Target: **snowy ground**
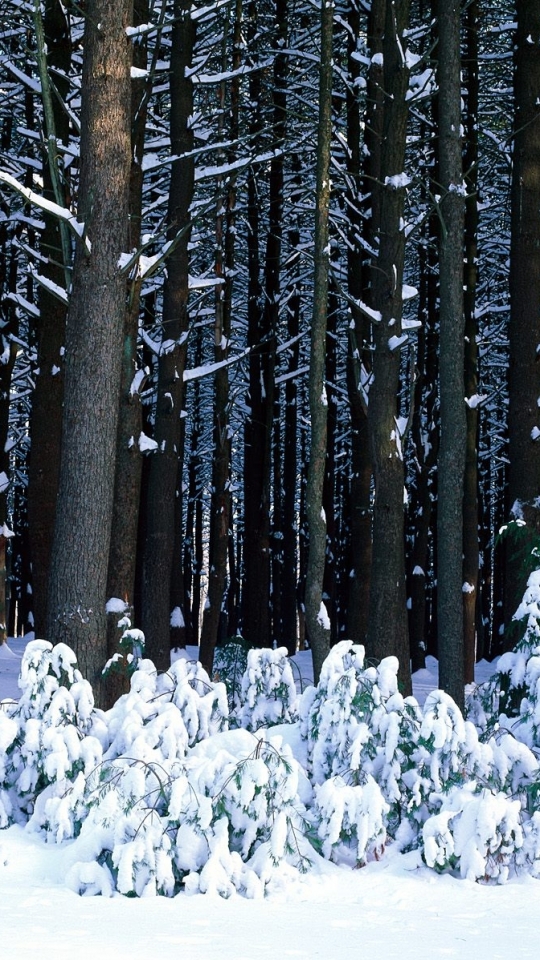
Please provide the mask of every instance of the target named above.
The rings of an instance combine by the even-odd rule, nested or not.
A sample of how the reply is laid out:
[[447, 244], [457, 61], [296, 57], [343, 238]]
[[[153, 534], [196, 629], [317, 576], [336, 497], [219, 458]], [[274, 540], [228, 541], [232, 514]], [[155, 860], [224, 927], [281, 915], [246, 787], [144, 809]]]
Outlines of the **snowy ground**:
[[[392, 856], [389, 849], [381, 861], [354, 872], [327, 864], [267, 901], [246, 900], [238, 896], [226, 901], [203, 896], [135, 900], [117, 896], [111, 899], [81, 898], [65, 888], [63, 879], [69, 866], [69, 844], [50, 846], [16, 826], [0, 833], [0, 927], [2, 955], [10, 958], [39, 960], [94, 960], [98, 950], [100, 960], [178, 960], [316, 960], [398, 960], [453, 958], [460, 960], [523, 960], [537, 956], [540, 933], [540, 882], [528, 878], [494, 888], [435, 874], [422, 865], [417, 854]], [[24, 641], [14, 640], [7, 649], [0, 647], [0, 699], [17, 696], [17, 674]], [[427, 669], [414, 677], [415, 693], [421, 701], [436, 684], [436, 662], [430, 659]], [[301, 676], [310, 677], [309, 653], [298, 656]], [[489, 675], [489, 665], [481, 664], [478, 679]]]

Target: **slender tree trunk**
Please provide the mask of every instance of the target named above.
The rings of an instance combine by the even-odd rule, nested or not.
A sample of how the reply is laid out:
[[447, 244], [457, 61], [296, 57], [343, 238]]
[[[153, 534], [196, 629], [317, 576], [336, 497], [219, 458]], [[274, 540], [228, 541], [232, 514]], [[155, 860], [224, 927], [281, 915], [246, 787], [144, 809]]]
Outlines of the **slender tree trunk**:
[[[137, 443], [142, 427], [140, 396], [135, 377], [137, 370], [137, 347], [142, 279], [137, 272], [128, 285], [124, 329], [124, 341], [116, 462], [115, 488], [107, 587], [107, 598], [121, 598], [133, 611], [142, 466], [142, 454]], [[130, 223], [129, 251], [136, 250], [140, 244], [142, 215], [143, 161], [148, 92], [146, 80], [133, 78], [132, 85], [131, 124]], [[111, 612], [108, 616], [107, 636], [107, 658], [111, 659], [118, 650], [118, 641], [123, 631], [117, 627], [119, 614]], [[107, 698], [111, 706], [123, 691], [122, 674], [112, 672], [107, 680]], [[145, 70], [147, 65], [147, 45], [144, 39], [134, 46], [133, 66]], [[148, 22], [148, 0], [134, 0], [134, 26]]]
[[[299, 338], [301, 300], [295, 278], [287, 292], [287, 337], [291, 344], [289, 355], [288, 372], [289, 376], [285, 383], [285, 405], [283, 463], [283, 565], [285, 573], [283, 579], [281, 603], [283, 621], [287, 628], [288, 633], [286, 641], [288, 651], [291, 655], [296, 652], [297, 636], [297, 624], [298, 536], [297, 528], [298, 520], [298, 455], [297, 451], [298, 437], [298, 392], [297, 379], [293, 375], [299, 366]], [[296, 226], [288, 232], [289, 247], [296, 251], [300, 241], [300, 235]], [[292, 272], [300, 256], [295, 252], [290, 267]], [[294, 194], [290, 201], [294, 203]]]
[[[64, 376], [62, 354], [65, 343], [67, 306], [51, 293], [45, 285], [39, 289], [39, 318], [37, 330], [38, 350], [38, 373], [33, 395], [30, 426], [31, 446], [29, 461], [28, 507], [30, 544], [31, 551], [34, 628], [37, 636], [43, 636], [45, 632], [50, 557], [54, 528], [59, 478]], [[61, 96], [66, 97], [71, 57], [71, 39], [68, 20], [60, 0], [46, 0], [43, 10], [43, 25], [47, 49], [45, 54], [49, 68], [54, 70], [54, 82]], [[59, 219], [43, 211], [44, 229], [41, 235], [41, 252], [46, 259], [41, 268], [42, 274], [61, 288], [65, 286], [65, 272], [71, 263], [65, 263]], [[54, 130], [46, 132], [53, 135], [54, 143], [68, 144], [69, 116], [55, 96], [51, 99]], [[58, 157], [43, 159], [43, 194], [49, 200], [57, 200], [51, 179], [51, 162], [58, 166]], [[67, 183], [61, 183], [66, 205]], [[48, 138], [48, 150], [53, 149], [51, 139]], [[59, 183], [61, 172], [57, 169]]]
[[465, 357], [464, 380], [466, 403], [466, 447], [463, 506], [463, 555], [464, 675], [465, 683], [473, 683], [477, 641], [477, 618], [480, 608], [478, 600], [479, 588], [479, 535], [478, 482], [478, 427], [479, 423], [477, 322], [475, 310], [476, 300], [478, 249], [478, 102], [479, 98], [478, 47], [479, 18], [477, 0], [472, 0], [466, 9], [466, 68], [467, 72], [466, 95], [466, 144], [464, 156], [465, 176], [467, 191], [465, 214], [464, 305], [465, 317], [465, 332], [464, 345]]
[[[510, 347], [508, 432], [509, 436], [509, 501], [511, 510], [520, 517], [520, 503], [536, 500], [540, 493], [540, 414], [538, 403], [540, 392], [540, 369], [538, 347], [540, 339], [540, 178], [538, 173], [540, 166], [540, 5], [523, 0], [516, 0], [517, 32], [514, 50], [515, 62], [514, 85], [514, 128], [511, 203], [510, 317], [509, 340]], [[507, 552], [507, 576], [505, 606], [505, 619], [508, 624], [516, 609], [525, 585], [519, 570], [519, 560], [514, 559], [515, 550], [509, 548]]]
[[181, 414], [184, 400], [183, 374], [185, 369], [188, 326], [188, 247], [191, 227], [190, 212], [194, 184], [193, 135], [190, 123], [193, 112], [193, 88], [188, 73], [192, 58], [195, 30], [188, 0], [175, 0], [171, 42], [170, 109], [171, 153], [178, 158], [172, 164], [169, 193], [167, 238], [173, 245], [167, 259], [167, 275], [164, 287], [163, 314], [163, 337], [158, 369], [158, 390], [154, 438], [159, 447], [151, 456], [147, 493], [146, 518], [147, 526], [142, 579], [142, 627], [145, 634], [147, 653], [158, 669], [167, 670], [170, 664], [171, 626], [171, 581], [174, 553], [175, 504], [178, 475], [178, 461], [183, 459]]
[[131, 0], [89, 0], [86, 11], [81, 124], [81, 163], [78, 214], [87, 235], [78, 243], [66, 332], [65, 385], [61, 467], [55, 533], [52, 551], [47, 624], [49, 638], [55, 642], [64, 641], [74, 648], [82, 670], [100, 697], [101, 673], [106, 657], [106, 586], [113, 504], [116, 439], [125, 307], [125, 280], [117, 265], [128, 244], [129, 184], [130, 168], [131, 44], [126, 35], [132, 12]]
[[[352, 0], [348, 14], [349, 32], [349, 65], [351, 84], [347, 92], [348, 152], [347, 156], [349, 220], [348, 283], [349, 294], [354, 300], [370, 302], [368, 258], [365, 251], [374, 247], [373, 225], [379, 221], [379, 193], [377, 178], [379, 174], [383, 113], [382, 66], [374, 59], [367, 80], [364, 132], [365, 157], [361, 161], [361, 119], [356, 84], [360, 77], [361, 67], [355, 56], [360, 29], [360, 17], [356, 3]], [[351, 474], [349, 508], [352, 568], [349, 576], [348, 637], [357, 643], [365, 643], [367, 633], [372, 551], [372, 511], [371, 496], [372, 468], [368, 426], [368, 399], [371, 358], [369, 349], [371, 333], [368, 319], [359, 310], [353, 312], [349, 326], [347, 381], [351, 421]], [[373, 3], [368, 18], [368, 42], [372, 57], [382, 52], [382, 38], [384, 27], [384, 4]], [[371, 211], [362, 210], [362, 194]], [[358, 244], [358, 236], [362, 236], [362, 243]]]
[[386, 5], [383, 50], [384, 121], [380, 168], [381, 189], [378, 255], [372, 271], [373, 304], [381, 318], [374, 325], [373, 382], [369, 392], [369, 426], [375, 485], [372, 566], [367, 649], [369, 654], [379, 660], [391, 654], [398, 657], [400, 665], [400, 681], [405, 692], [411, 691], [404, 555], [404, 467], [396, 398], [399, 390], [403, 270], [404, 262], [404, 235], [401, 225], [404, 201], [403, 176], [408, 109], [406, 98], [409, 74], [403, 54], [405, 40], [403, 33], [408, 25], [409, 3], [404, 2], [396, 6], [388, 1]]
[[333, 5], [322, 2], [321, 7], [321, 53], [319, 83], [319, 112], [317, 148], [316, 199], [314, 258], [315, 265], [309, 377], [309, 404], [311, 423], [311, 433], [306, 501], [306, 508], [309, 536], [309, 546], [305, 598], [306, 620], [313, 657], [314, 679], [317, 684], [323, 662], [330, 650], [330, 625], [327, 612], [322, 598], [326, 551], [326, 522], [323, 509], [323, 492], [327, 447], [327, 401], [325, 371], [325, 355], [328, 301], [328, 284], [330, 259], [329, 242], [330, 169], [332, 118], [332, 97]]
[[442, 192], [440, 207], [442, 221], [439, 252], [440, 268], [440, 419], [441, 427], [438, 469], [438, 627], [439, 683], [463, 709], [464, 697], [463, 611], [463, 487], [465, 460], [466, 430], [464, 379], [463, 247], [464, 243], [464, 200], [461, 133], [460, 28], [460, 4], [455, 0], [437, 0], [437, 10], [439, 38], [437, 68], [439, 92], [439, 174]]
[[[266, 647], [271, 645], [271, 584], [270, 517], [272, 450], [272, 425], [274, 409], [274, 329], [276, 304], [268, 300], [269, 292], [273, 300], [279, 289], [279, 264], [281, 237], [276, 232], [276, 215], [281, 200], [275, 193], [279, 167], [274, 159], [271, 171], [274, 183], [271, 199], [270, 224], [266, 253], [266, 275], [264, 289], [260, 277], [260, 203], [255, 170], [250, 171], [248, 186], [248, 216], [251, 235], [248, 248], [249, 266], [248, 343], [251, 348], [249, 379], [249, 413], [245, 427], [244, 524], [244, 561], [243, 632], [249, 644]], [[250, 132], [252, 143], [260, 142], [262, 122], [261, 111], [261, 81], [259, 71], [250, 80], [250, 100], [257, 105], [253, 113]], [[255, 44], [259, 25], [257, 4], [252, 2], [249, 7], [248, 42]]]
[[[214, 384], [214, 442], [210, 528], [208, 588], [201, 633], [200, 661], [211, 675], [214, 653], [224, 612], [224, 597], [228, 563], [231, 515], [231, 491], [230, 487], [231, 449], [229, 378], [227, 365], [216, 370]], [[228, 358], [231, 332], [232, 282], [235, 248], [236, 186], [232, 175], [218, 195], [218, 207], [216, 221], [216, 255], [215, 270], [217, 279], [214, 330], [214, 358], [219, 364]], [[242, 21], [242, 0], [236, 0], [233, 42], [233, 71], [235, 75], [231, 84], [230, 127], [229, 132], [232, 143], [238, 139], [239, 81], [242, 47], [241, 37]], [[220, 87], [221, 116], [225, 115], [225, 82]], [[227, 66], [224, 54], [223, 69]], [[235, 160], [232, 154], [228, 159]]]

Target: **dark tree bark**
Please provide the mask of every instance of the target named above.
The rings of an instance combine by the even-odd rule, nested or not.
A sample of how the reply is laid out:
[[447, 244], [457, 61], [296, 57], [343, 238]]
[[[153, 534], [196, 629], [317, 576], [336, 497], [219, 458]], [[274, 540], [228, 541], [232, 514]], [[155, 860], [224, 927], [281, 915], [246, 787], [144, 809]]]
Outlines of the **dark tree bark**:
[[[228, 357], [231, 332], [232, 280], [234, 271], [236, 186], [233, 174], [218, 192], [218, 207], [216, 219], [216, 253], [215, 270], [217, 279], [214, 327], [214, 356], [216, 363], [224, 364], [216, 370], [214, 382], [214, 448], [212, 468], [212, 485], [209, 554], [208, 589], [201, 632], [200, 659], [208, 674], [212, 673], [214, 651], [218, 641], [221, 622], [224, 615], [224, 597], [228, 563], [231, 515], [230, 471], [231, 467], [231, 432], [229, 423], [230, 405], [228, 369], [224, 362]], [[236, 0], [233, 46], [233, 70], [235, 74], [231, 86], [230, 127], [228, 132], [234, 144], [238, 137], [239, 81], [238, 71], [241, 63], [242, 45], [241, 37], [242, 9], [241, 0]], [[221, 83], [220, 94], [221, 116], [225, 115], [225, 82]], [[223, 70], [228, 65], [224, 61]]]
[[[114, 501], [107, 586], [107, 599], [116, 598], [123, 600], [133, 617], [140, 495], [141, 491], [142, 455], [137, 442], [142, 428], [140, 396], [135, 377], [137, 370], [137, 347], [142, 279], [136, 266], [133, 275], [128, 282], [124, 329], [124, 342], [117, 445]], [[129, 251], [138, 250], [141, 236], [144, 142], [149, 89], [147, 80], [134, 78], [132, 82], [131, 125], [131, 157], [129, 220]], [[107, 660], [118, 652], [118, 642], [123, 630], [118, 628], [119, 613], [109, 613], [107, 628]], [[106, 681], [108, 705], [112, 706], [127, 684], [127, 675], [111, 672]], [[133, 67], [145, 70], [147, 65], [147, 44], [144, 37], [136, 42], [133, 51]], [[134, 0], [133, 17], [135, 27], [148, 22], [148, 0]]]
[[175, 536], [175, 501], [177, 489], [178, 461], [183, 459], [181, 415], [184, 395], [183, 376], [186, 359], [186, 343], [188, 331], [188, 246], [190, 234], [190, 208], [194, 185], [193, 135], [189, 121], [193, 111], [193, 85], [186, 73], [191, 63], [195, 32], [194, 22], [190, 16], [191, 4], [185, 0], [175, 0], [171, 45], [170, 108], [171, 154], [179, 158], [172, 163], [169, 196], [167, 238], [173, 245], [167, 259], [167, 275], [164, 287], [163, 316], [163, 339], [158, 368], [158, 389], [154, 437], [159, 447], [151, 456], [147, 493], [146, 518], [147, 528], [144, 552], [142, 586], [142, 628], [146, 638], [146, 651], [158, 669], [167, 670], [170, 664], [171, 628], [171, 582]]
[[[7, 550], [9, 540], [13, 534], [7, 523], [8, 492], [10, 484], [10, 458], [8, 442], [11, 382], [18, 349], [16, 339], [18, 331], [18, 322], [15, 304], [6, 300], [2, 315], [2, 358], [0, 364], [0, 646], [7, 641], [8, 605]], [[0, 269], [0, 292], [1, 296], [15, 295], [17, 287], [18, 258], [16, 246], [11, 246], [10, 256]], [[9, 250], [7, 225], [0, 222], [0, 249]]]
[[47, 636], [55, 642], [64, 641], [74, 648], [82, 670], [100, 698], [102, 668], [106, 658], [106, 586], [113, 504], [115, 455], [125, 307], [125, 281], [118, 266], [121, 254], [127, 251], [130, 165], [131, 45], [124, 31], [131, 22], [131, 1], [88, 0], [86, 21], [82, 87], [81, 158], [78, 217], [85, 225], [85, 237], [78, 243], [67, 323], [62, 454], [56, 522], [51, 561], [47, 623]]
[[465, 397], [468, 401], [466, 408], [466, 446], [463, 505], [463, 547], [464, 679], [467, 684], [473, 682], [477, 642], [477, 619], [480, 609], [478, 597], [480, 585], [479, 568], [478, 442], [479, 423], [478, 388], [478, 351], [477, 340], [478, 328], [475, 311], [478, 268], [478, 112], [479, 90], [478, 52], [479, 13], [477, 0], [472, 0], [467, 7], [465, 25], [466, 30], [465, 61], [466, 74], [465, 97], [466, 108], [464, 165], [467, 194], [465, 209], [464, 307], [465, 317], [464, 355], [465, 359], [464, 376]]
[[435, 635], [433, 619], [431, 615], [432, 601], [430, 594], [430, 569], [433, 560], [430, 538], [435, 521], [436, 477], [439, 440], [438, 425], [438, 337], [437, 321], [438, 297], [436, 269], [436, 240], [439, 218], [432, 216], [426, 222], [419, 250], [419, 316], [422, 326], [419, 331], [416, 363], [418, 371], [414, 394], [414, 409], [410, 435], [415, 473], [414, 482], [411, 486], [408, 533], [410, 544], [408, 567], [409, 625], [412, 672], [425, 667], [425, 658], [429, 648], [434, 649]]
[[396, 398], [399, 390], [403, 271], [404, 259], [404, 234], [401, 228], [405, 192], [403, 178], [408, 107], [406, 101], [409, 73], [403, 54], [405, 39], [402, 34], [408, 25], [409, 3], [404, 2], [396, 6], [389, 2], [385, 6], [385, 29], [383, 43], [384, 122], [379, 177], [381, 184], [378, 255], [372, 270], [373, 305], [381, 319], [374, 324], [373, 382], [369, 392], [369, 424], [375, 486], [372, 565], [367, 649], [369, 655], [379, 660], [391, 654], [398, 657], [400, 665], [400, 682], [405, 692], [411, 689], [406, 596], [404, 548], [404, 466]]
[[[283, 488], [284, 492], [283, 511], [283, 566], [285, 573], [282, 584], [281, 607], [283, 621], [288, 631], [286, 643], [289, 654], [295, 654], [298, 636], [297, 621], [298, 596], [297, 591], [298, 545], [298, 500], [298, 392], [297, 377], [292, 375], [298, 370], [300, 353], [299, 341], [301, 298], [296, 279], [293, 277], [290, 287], [286, 292], [287, 306], [287, 339], [292, 343], [289, 350], [288, 375], [284, 388], [285, 410], [283, 432]], [[300, 235], [296, 225], [288, 233], [289, 246], [294, 252], [289, 263], [289, 269], [293, 273], [300, 258], [297, 252], [300, 241]], [[295, 172], [295, 185], [291, 199], [293, 206], [296, 195], [295, 191], [299, 189], [298, 177]]]
[[[355, 85], [361, 74], [361, 67], [355, 56], [361, 21], [356, 3], [352, 2], [347, 17], [350, 25], [349, 42], [349, 68], [352, 82], [347, 93], [348, 153], [347, 157], [349, 218], [348, 285], [349, 294], [356, 301], [370, 302], [368, 251], [374, 248], [375, 239], [373, 229], [379, 218], [379, 189], [377, 181], [379, 173], [383, 115], [382, 67], [377, 60], [372, 64], [367, 80], [364, 132], [365, 157], [361, 158], [361, 114]], [[352, 568], [349, 580], [348, 637], [357, 643], [365, 643], [367, 633], [372, 551], [372, 513], [371, 494], [372, 468], [368, 426], [368, 396], [371, 367], [370, 339], [371, 333], [368, 319], [358, 310], [354, 310], [350, 320], [348, 338], [347, 382], [351, 422], [351, 473], [349, 514]], [[368, 44], [372, 56], [382, 53], [382, 37], [384, 29], [384, 4], [374, 3], [368, 18]]]
[[[38, 637], [45, 634], [48, 580], [51, 548], [53, 538], [59, 478], [64, 375], [62, 354], [65, 338], [67, 306], [51, 293], [45, 285], [39, 288], [39, 318], [37, 326], [38, 370], [33, 396], [30, 426], [31, 444], [29, 462], [28, 509], [31, 554], [34, 628]], [[55, 69], [54, 82], [62, 98], [67, 94], [71, 54], [71, 40], [69, 22], [59, 0], [46, 0], [43, 12], [43, 24], [49, 69]], [[65, 272], [71, 263], [65, 263], [60, 224], [57, 218], [43, 211], [44, 229], [41, 235], [41, 251], [46, 259], [41, 268], [42, 274], [61, 288], [65, 286]], [[55, 140], [67, 145], [69, 132], [69, 116], [55, 96], [52, 100]], [[57, 164], [57, 156], [43, 159], [43, 194], [49, 200], [57, 200], [51, 179], [51, 163]], [[59, 169], [58, 176], [64, 196], [63, 205], [67, 202], [67, 183], [61, 179]], [[48, 149], [53, 149], [49, 140]]]
[[[540, 180], [538, 173], [540, 166], [540, 4], [516, 0], [517, 30], [515, 46], [513, 159], [511, 197], [511, 241], [510, 286], [511, 312], [509, 334], [510, 349], [508, 434], [509, 438], [509, 499], [511, 510], [518, 503], [516, 512], [519, 517], [520, 502], [531, 502], [540, 495], [540, 414], [538, 403], [540, 392], [540, 365], [539, 361], [540, 327]], [[508, 548], [505, 617], [507, 624], [516, 610], [525, 586], [512, 550]]]
[[333, 7], [325, 2], [321, 9], [321, 52], [319, 82], [319, 112], [317, 146], [317, 170], [316, 174], [313, 312], [311, 330], [310, 363], [308, 391], [311, 423], [311, 432], [306, 500], [306, 508], [309, 536], [309, 546], [305, 598], [306, 620], [312, 652], [315, 684], [318, 682], [322, 665], [330, 649], [330, 624], [322, 596], [326, 553], [326, 523], [323, 507], [323, 492], [327, 447], [327, 402], [325, 368], [325, 357], [328, 303], [328, 285], [330, 258], [329, 241], [330, 169], [332, 118], [332, 93]]
[[[248, 244], [249, 275], [248, 280], [248, 346], [252, 348], [249, 363], [249, 413], [245, 426], [244, 529], [243, 634], [249, 644], [266, 647], [271, 645], [271, 564], [270, 519], [272, 451], [272, 425], [274, 409], [274, 394], [275, 332], [274, 328], [276, 304], [268, 301], [268, 293], [273, 299], [279, 288], [279, 259], [280, 237], [276, 233], [276, 215], [281, 199], [272, 194], [270, 216], [273, 222], [270, 226], [266, 252], [266, 275], [264, 287], [261, 280], [260, 245], [260, 213], [256, 171], [251, 169], [248, 181], [248, 217], [250, 232]], [[258, 70], [250, 79], [250, 100], [255, 105], [250, 126], [251, 143], [259, 142], [262, 124], [261, 107], [261, 79]], [[252, 2], [249, 7], [248, 40], [255, 44], [258, 28], [257, 5]], [[274, 191], [279, 170], [274, 159], [273, 167]]]
[[440, 211], [442, 219], [439, 250], [440, 300], [440, 443], [438, 467], [438, 504], [437, 523], [438, 545], [438, 628], [439, 684], [463, 708], [464, 698], [463, 611], [463, 487], [465, 460], [466, 430], [464, 375], [463, 250], [464, 242], [464, 201], [461, 130], [460, 29], [460, 4], [455, 0], [437, 0], [438, 34], [437, 71], [439, 93], [439, 175], [442, 192]]
[[265, 315], [264, 326], [271, 334], [271, 350], [268, 377], [272, 382], [272, 395], [273, 405], [271, 426], [273, 442], [273, 519], [270, 548], [271, 562], [271, 621], [273, 628], [271, 640], [280, 647], [285, 643], [291, 644], [291, 626], [283, 618], [282, 593], [284, 580], [283, 551], [284, 498], [288, 495], [294, 496], [294, 489], [288, 493], [283, 486], [281, 431], [281, 391], [274, 383], [276, 333], [279, 321], [281, 290], [281, 270], [283, 231], [284, 151], [287, 129], [287, 69], [288, 57], [282, 50], [287, 47], [288, 22], [288, 0], [276, 0], [275, 12], [276, 52], [273, 67], [272, 103], [272, 147], [276, 151], [270, 165], [269, 180], [269, 225], [266, 246], [265, 271]]

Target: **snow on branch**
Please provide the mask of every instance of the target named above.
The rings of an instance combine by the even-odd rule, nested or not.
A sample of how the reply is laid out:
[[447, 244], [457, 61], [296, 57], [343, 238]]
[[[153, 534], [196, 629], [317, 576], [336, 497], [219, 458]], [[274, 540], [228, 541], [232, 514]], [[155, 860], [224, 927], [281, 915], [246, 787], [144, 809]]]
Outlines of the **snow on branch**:
[[196, 367], [189, 370], [184, 370], [183, 377], [184, 382], [201, 378], [209, 375], [224, 367], [232, 365], [249, 355], [251, 348], [247, 348], [239, 354], [225, 360]]
[[89, 239], [85, 235], [85, 229], [84, 225], [78, 221], [71, 211], [47, 199], [21, 184], [14, 177], [0, 170], [0, 181], [11, 187], [40, 209], [48, 212], [59, 219], [65, 222], [79, 240], [84, 239], [85, 245], [88, 252], [91, 253], [91, 244]]

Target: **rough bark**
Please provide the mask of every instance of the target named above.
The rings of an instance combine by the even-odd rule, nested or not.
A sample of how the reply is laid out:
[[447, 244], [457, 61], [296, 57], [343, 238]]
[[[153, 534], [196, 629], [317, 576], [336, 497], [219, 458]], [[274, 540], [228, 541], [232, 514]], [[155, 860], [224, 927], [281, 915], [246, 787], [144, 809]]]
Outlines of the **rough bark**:
[[[141, 490], [142, 456], [137, 441], [143, 428], [139, 390], [133, 388], [135, 374], [137, 370], [137, 347], [142, 279], [135, 268], [134, 275], [128, 279], [124, 329], [124, 338], [116, 460], [115, 486], [107, 587], [107, 598], [123, 599], [133, 617], [140, 494]], [[132, 83], [131, 120], [131, 157], [129, 217], [130, 228], [128, 251], [136, 250], [140, 246], [142, 213], [143, 161], [149, 80], [133, 78]], [[107, 619], [107, 660], [119, 652], [118, 643], [123, 631], [118, 628], [119, 613], [110, 613]], [[127, 675], [112, 672], [107, 679], [107, 700], [111, 706], [122, 692], [126, 692]], [[140, 69], [147, 68], [147, 43], [144, 38], [138, 40], [133, 49], [133, 66]], [[134, 27], [148, 22], [148, 0], [135, 0], [133, 12]]]
[[101, 671], [106, 658], [106, 587], [114, 488], [115, 454], [125, 306], [125, 280], [118, 267], [120, 255], [127, 250], [130, 164], [131, 46], [125, 31], [131, 20], [131, 0], [89, 0], [85, 25], [81, 128], [81, 159], [78, 219], [85, 224], [85, 236], [77, 245], [66, 333], [64, 411], [62, 433], [62, 455], [55, 532], [52, 551], [46, 635], [55, 642], [64, 641], [76, 651], [81, 670], [93, 684], [99, 699], [101, 687]]

